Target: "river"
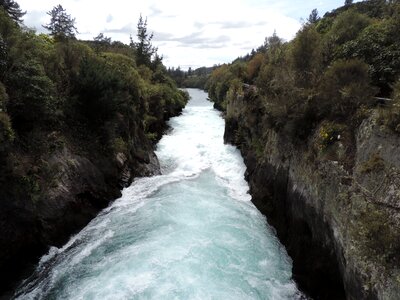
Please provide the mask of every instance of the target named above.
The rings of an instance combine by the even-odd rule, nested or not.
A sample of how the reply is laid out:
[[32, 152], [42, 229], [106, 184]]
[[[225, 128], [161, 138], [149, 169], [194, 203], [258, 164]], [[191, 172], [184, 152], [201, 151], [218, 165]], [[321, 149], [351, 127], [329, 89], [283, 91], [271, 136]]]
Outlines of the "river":
[[34, 274], [22, 284], [14, 297], [18, 299], [206, 299], [297, 299], [301, 297], [291, 277], [291, 260], [267, 223], [265, 217], [255, 208], [248, 193], [248, 186], [244, 178], [245, 166], [238, 150], [232, 146], [223, 144], [224, 120], [206, 99], [207, 94], [199, 90], [189, 89], [191, 100], [181, 115], [170, 120], [171, 131], [162, 138], [157, 146], [157, 155], [160, 161], [163, 175], [136, 179], [132, 185], [122, 191], [122, 197], [105, 209], [80, 232], [61, 248], [52, 248], [41, 260]]

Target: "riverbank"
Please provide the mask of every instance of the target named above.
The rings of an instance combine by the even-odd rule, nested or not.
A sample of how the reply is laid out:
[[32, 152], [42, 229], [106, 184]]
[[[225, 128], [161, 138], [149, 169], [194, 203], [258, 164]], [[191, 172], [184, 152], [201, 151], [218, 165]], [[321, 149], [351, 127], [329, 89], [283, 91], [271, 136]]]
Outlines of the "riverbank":
[[283, 132], [277, 131], [270, 127], [267, 114], [261, 108], [261, 100], [254, 91], [247, 91], [244, 96], [237, 97], [227, 102], [226, 113], [225, 141], [238, 146], [244, 158], [247, 168], [246, 176], [254, 203], [277, 231], [278, 236], [293, 260], [293, 275], [300, 288], [316, 299], [395, 299], [400, 293], [398, 253], [397, 249], [399, 211], [398, 178], [397, 174], [400, 169], [400, 159], [396, 150], [400, 145], [400, 139], [394, 132], [380, 124], [378, 110], [371, 109], [369, 117], [365, 119], [355, 131], [343, 130], [339, 138], [322, 152], [319, 146], [321, 139], [320, 133], [330, 124], [321, 123], [310, 137], [302, 143], [295, 143]]
[[[66, 243], [70, 236], [80, 230], [114, 199], [120, 197], [122, 188], [129, 185], [135, 177], [139, 177], [160, 174], [160, 167], [157, 157], [154, 152], [154, 145], [157, 140], [151, 140], [145, 133], [141, 120], [137, 119], [134, 124], [130, 124], [132, 129], [128, 136], [129, 140], [121, 141], [130, 147], [120, 152], [111, 153], [102, 149], [98, 142], [89, 136], [85, 139], [79, 138], [72, 132], [65, 132], [63, 142], [58, 149], [50, 153], [45, 152], [40, 157], [41, 167], [45, 166], [48, 174], [39, 173], [43, 182], [39, 181], [37, 195], [32, 201], [26, 201], [26, 196], [21, 191], [17, 194], [18, 184], [9, 185], [9, 189], [2, 194], [4, 199], [0, 213], [2, 232], [0, 239], [0, 279], [2, 283], [0, 293], [5, 293], [5, 299], [9, 295], [16, 283], [31, 272], [41, 256], [47, 252], [50, 246], [59, 247]], [[168, 119], [181, 113], [183, 107], [178, 105], [171, 109], [156, 122], [157, 126], [154, 130], [157, 136], [161, 137], [166, 128]], [[25, 163], [34, 158], [24, 154]]]

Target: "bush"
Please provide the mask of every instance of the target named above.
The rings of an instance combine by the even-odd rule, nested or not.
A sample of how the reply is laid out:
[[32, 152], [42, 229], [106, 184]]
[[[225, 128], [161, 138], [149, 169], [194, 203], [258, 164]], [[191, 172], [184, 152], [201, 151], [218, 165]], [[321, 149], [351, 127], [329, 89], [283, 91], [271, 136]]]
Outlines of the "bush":
[[400, 80], [394, 85], [393, 90], [393, 95], [392, 93], [393, 102], [389, 107], [385, 107], [381, 109], [380, 117], [385, 125], [387, 126], [394, 131], [400, 134]]
[[341, 45], [349, 41], [354, 39], [361, 33], [363, 29], [370, 25], [372, 21], [368, 16], [358, 13], [353, 10], [348, 10], [339, 15], [334, 22], [332, 27], [328, 35], [332, 39], [333, 39], [336, 45]]
[[333, 123], [325, 123], [324, 125], [320, 127], [320, 129], [318, 133], [317, 144], [319, 150], [322, 151], [326, 150], [329, 146], [333, 144], [340, 139], [340, 136], [343, 130], [343, 126]]
[[76, 79], [74, 92], [77, 96], [77, 102], [78, 108], [71, 110], [71, 114], [79, 113], [94, 127], [98, 127], [103, 125], [109, 120], [114, 117], [117, 111], [120, 111], [127, 115], [139, 102], [138, 80], [137, 73], [127, 72], [121, 69], [119, 65], [114, 63], [108, 59], [93, 57], [83, 58], [81, 63], [79, 75]]
[[400, 76], [400, 35], [397, 33], [400, 32], [400, 22], [389, 18], [378, 23], [374, 23], [365, 29], [356, 39], [344, 44], [337, 56], [344, 58], [359, 58], [366, 62], [369, 66], [369, 72], [373, 85], [380, 87], [380, 94], [384, 96], [389, 96], [392, 91], [391, 86]]
[[322, 69], [322, 46], [320, 34], [318, 33], [313, 25], [305, 25], [297, 34], [291, 45], [291, 58], [293, 70], [295, 71], [298, 85], [302, 87], [311, 87], [318, 79]]
[[13, 141], [14, 139], [14, 133], [9, 116], [4, 112], [0, 112], [0, 153], [5, 150], [4, 148], [6, 144]]
[[321, 81], [319, 89], [320, 104], [318, 102], [320, 112], [322, 116], [345, 117], [351, 116], [360, 107], [369, 103], [371, 99], [376, 93], [376, 89], [369, 84], [370, 80], [368, 74], [368, 66], [360, 60], [339, 60], [334, 63], [325, 73]]
[[42, 65], [34, 59], [22, 62], [14, 67], [14, 71], [10, 76], [7, 83], [10, 88], [8, 89], [9, 99], [7, 106], [7, 110], [10, 115], [16, 130], [20, 132], [30, 131], [35, 124], [42, 124], [49, 119], [54, 112], [55, 94], [54, 84], [46, 74]]

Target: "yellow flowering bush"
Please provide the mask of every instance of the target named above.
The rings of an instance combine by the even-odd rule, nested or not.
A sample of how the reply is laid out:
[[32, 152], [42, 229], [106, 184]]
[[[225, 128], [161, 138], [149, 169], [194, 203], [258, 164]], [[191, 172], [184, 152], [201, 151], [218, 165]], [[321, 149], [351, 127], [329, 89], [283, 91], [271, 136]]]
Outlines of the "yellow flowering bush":
[[324, 150], [337, 141], [340, 140], [341, 136], [342, 129], [340, 125], [332, 123], [327, 123], [322, 126], [321, 127], [318, 134], [318, 146], [319, 150], [323, 151]]

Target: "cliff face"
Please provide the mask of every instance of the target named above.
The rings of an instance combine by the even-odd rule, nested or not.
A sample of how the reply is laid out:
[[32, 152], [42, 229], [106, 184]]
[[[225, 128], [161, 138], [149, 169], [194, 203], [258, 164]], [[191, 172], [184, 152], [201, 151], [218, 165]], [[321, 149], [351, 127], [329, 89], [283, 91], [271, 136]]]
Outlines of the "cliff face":
[[[9, 184], [1, 196], [2, 206], [0, 210], [0, 225], [2, 232], [0, 236], [0, 279], [1, 285], [0, 294], [6, 292], [5, 299], [9, 296], [17, 280], [27, 276], [40, 256], [44, 254], [50, 246], [61, 246], [68, 240], [70, 236], [86, 225], [99, 211], [121, 195], [120, 191], [122, 187], [129, 185], [134, 177], [155, 175], [160, 172], [158, 160], [154, 152], [154, 142], [147, 137], [140, 119], [134, 124], [130, 124], [129, 140], [123, 142], [129, 147], [122, 152], [116, 151], [112, 152], [101, 149], [101, 143], [94, 142], [93, 138], [89, 137], [85, 140], [68, 137], [72, 132], [64, 132], [62, 145], [50, 153], [45, 150], [41, 156], [35, 156], [27, 151], [14, 154], [16, 159], [21, 160], [21, 165], [30, 169], [23, 183], [9, 178]], [[177, 106], [157, 121], [159, 125], [157, 135], [161, 137], [163, 131], [166, 127], [166, 119], [180, 113], [183, 108]], [[51, 133], [49, 139], [53, 138]]]
[[323, 121], [317, 128], [312, 136], [303, 141], [295, 141], [282, 130], [278, 132], [269, 126], [267, 111], [260, 110], [263, 106], [256, 94], [250, 91], [244, 95], [228, 102], [226, 114], [225, 142], [237, 145], [241, 151], [247, 166], [247, 176], [253, 201], [260, 211], [266, 215], [269, 223], [277, 229], [277, 235], [286, 247], [293, 260], [293, 276], [301, 288], [316, 299], [397, 299], [400, 294], [400, 270], [399, 266], [400, 234], [398, 228], [400, 220], [400, 155], [398, 151], [400, 144], [400, 137], [379, 125], [378, 114], [373, 110], [357, 129], [346, 130], [326, 147], [321, 147], [320, 140], [327, 125]]

